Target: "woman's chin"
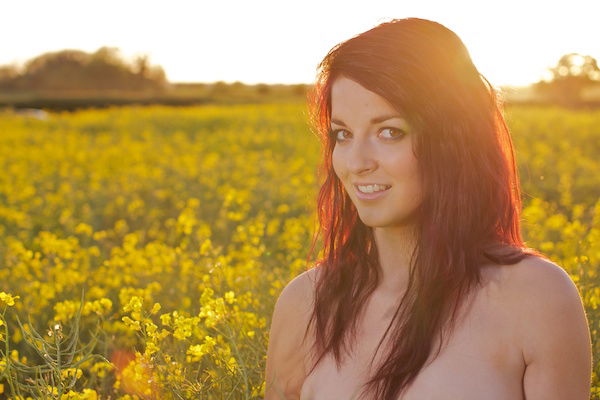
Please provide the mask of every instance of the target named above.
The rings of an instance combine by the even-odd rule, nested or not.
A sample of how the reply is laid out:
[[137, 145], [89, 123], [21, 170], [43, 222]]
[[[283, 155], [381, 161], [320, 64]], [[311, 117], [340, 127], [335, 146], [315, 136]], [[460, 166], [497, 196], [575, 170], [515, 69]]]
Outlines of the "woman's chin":
[[414, 225], [415, 221], [414, 215], [404, 216], [394, 216], [394, 217], [380, 213], [365, 213], [361, 214], [359, 211], [359, 217], [363, 224], [369, 227], [374, 228], [398, 227], [410, 225]]
[[370, 213], [367, 215], [361, 215], [359, 212], [359, 217], [364, 225], [374, 228], [375, 227], [383, 227], [388, 226], [394, 222], [394, 221], [387, 217], [383, 215], [374, 215]]

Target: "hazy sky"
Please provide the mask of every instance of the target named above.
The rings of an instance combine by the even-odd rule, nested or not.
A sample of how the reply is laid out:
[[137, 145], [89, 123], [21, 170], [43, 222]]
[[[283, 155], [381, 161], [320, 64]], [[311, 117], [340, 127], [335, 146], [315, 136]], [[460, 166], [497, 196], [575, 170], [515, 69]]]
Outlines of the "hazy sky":
[[466, 45], [478, 69], [495, 85], [521, 85], [539, 80], [547, 67], [554, 65], [561, 55], [572, 51], [590, 55], [600, 60], [600, 0], [539, 1], [529, 0], [478, 1], [468, 0], [396, 0], [392, 1], [306, 0], [290, 2], [282, 0], [199, 1], [105, 0], [101, 1], [51, 0], [0, 1], [0, 64], [21, 63], [45, 52], [70, 48], [92, 52], [103, 46], [119, 47], [123, 57], [129, 59], [140, 54], [147, 54], [151, 64], [161, 64], [171, 82], [187, 82], [240, 81], [248, 83], [311, 83], [314, 79], [316, 66], [332, 46], [382, 22], [395, 18], [414, 17], [430, 19], [441, 23], [457, 33]]

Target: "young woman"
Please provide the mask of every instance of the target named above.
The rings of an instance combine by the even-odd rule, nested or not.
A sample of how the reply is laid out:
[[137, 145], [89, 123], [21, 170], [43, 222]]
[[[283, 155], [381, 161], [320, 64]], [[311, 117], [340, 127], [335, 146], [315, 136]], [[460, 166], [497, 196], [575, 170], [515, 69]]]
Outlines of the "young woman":
[[316, 236], [322, 236], [323, 255], [316, 265], [291, 281], [280, 294], [273, 313], [266, 367], [266, 399], [339, 400], [354, 399], [401, 400], [519, 400], [589, 400], [591, 377], [591, 337], [578, 289], [565, 271], [536, 250], [525, 247], [520, 231], [520, 189], [511, 140], [494, 87], [478, 72], [460, 38], [441, 24], [423, 19], [409, 18], [385, 22], [334, 47], [320, 64], [313, 100], [314, 123], [323, 143], [322, 185], [318, 198], [320, 229]]

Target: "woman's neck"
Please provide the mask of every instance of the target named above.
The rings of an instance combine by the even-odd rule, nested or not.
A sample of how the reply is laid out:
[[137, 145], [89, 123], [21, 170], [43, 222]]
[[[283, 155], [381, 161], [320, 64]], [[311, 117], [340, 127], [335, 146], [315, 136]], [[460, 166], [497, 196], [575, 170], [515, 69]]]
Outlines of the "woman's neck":
[[411, 255], [416, 245], [416, 225], [404, 225], [406, 226], [378, 227], [373, 228], [373, 233], [379, 256], [379, 260], [383, 274], [382, 279], [377, 290], [387, 294], [394, 295], [399, 294], [405, 290], [408, 283], [410, 260]]

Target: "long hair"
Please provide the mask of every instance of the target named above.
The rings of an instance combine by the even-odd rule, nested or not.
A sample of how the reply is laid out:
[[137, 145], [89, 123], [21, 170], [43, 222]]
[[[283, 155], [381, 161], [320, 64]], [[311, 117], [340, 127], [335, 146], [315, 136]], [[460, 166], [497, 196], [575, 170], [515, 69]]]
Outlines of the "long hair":
[[357, 317], [368, 299], [380, 282], [381, 274], [373, 230], [360, 220], [357, 211], [332, 167], [332, 154], [335, 143], [330, 131], [332, 81], [343, 75], [387, 100], [417, 128], [415, 148], [424, 196], [418, 210], [417, 244], [411, 255], [408, 286], [375, 353], [389, 332], [390, 348], [382, 363], [363, 388], [376, 399], [395, 400], [416, 377], [431, 353], [436, 335], [443, 339], [447, 327], [452, 330], [459, 307], [474, 287], [481, 283], [480, 269], [484, 263], [513, 264], [530, 255], [546, 256], [525, 246], [520, 231], [521, 193], [510, 133], [502, 114], [502, 101], [495, 89], [476, 69], [465, 46], [456, 34], [439, 23], [419, 18], [405, 18], [385, 22], [333, 47], [319, 64], [315, 85], [308, 97], [312, 125], [322, 144], [322, 163], [318, 171], [321, 184], [317, 200], [318, 228], [315, 233], [308, 258], [313, 254], [318, 239], [322, 238], [322, 253], [316, 263], [321, 270], [315, 290], [312, 314], [304, 335], [305, 340], [311, 324], [315, 323], [315, 336], [311, 350], [318, 355], [310, 373], [327, 353], [332, 353], [339, 369], [342, 359], [342, 353], [355, 338]]

